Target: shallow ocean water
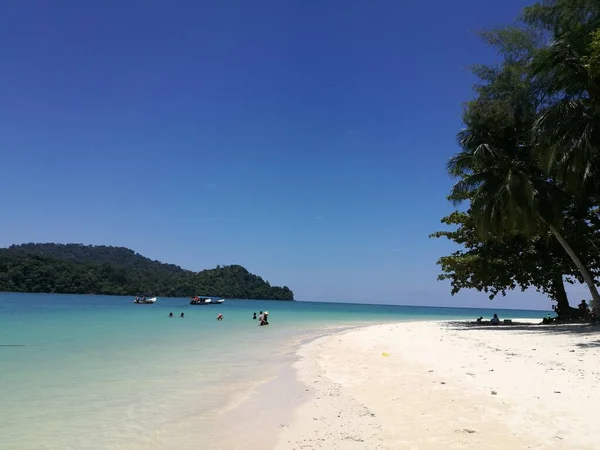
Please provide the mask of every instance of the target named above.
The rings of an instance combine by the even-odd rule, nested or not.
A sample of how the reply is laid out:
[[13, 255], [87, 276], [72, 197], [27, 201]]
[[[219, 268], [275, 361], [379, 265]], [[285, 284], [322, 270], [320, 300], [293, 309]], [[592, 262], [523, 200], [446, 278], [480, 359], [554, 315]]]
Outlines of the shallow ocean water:
[[[343, 328], [373, 323], [431, 319], [460, 319], [492, 315], [488, 309], [473, 309], [409, 307], [323, 303], [229, 300], [218, 306], [190, 306], [187, 299], [159, 298], [155, 305], [134, 305], [130, 297], [85, 296], [0, 293], [0, 425], [1, 447], [9, 449], [67, 449], [162, 448], [176, 435], [196, 448], [212, 448], [219, 438], [218, 418], [225, 412], [231, 411], [293, 360], [295, 349], [302, 340]], [[497, 310], [501, 317], [543, 317], [547, 312]], [[269, 327], [259, 327], [251, 313], [269, 310]], [[217, 313], [225, 314], [222, 322], [215, 321]]]

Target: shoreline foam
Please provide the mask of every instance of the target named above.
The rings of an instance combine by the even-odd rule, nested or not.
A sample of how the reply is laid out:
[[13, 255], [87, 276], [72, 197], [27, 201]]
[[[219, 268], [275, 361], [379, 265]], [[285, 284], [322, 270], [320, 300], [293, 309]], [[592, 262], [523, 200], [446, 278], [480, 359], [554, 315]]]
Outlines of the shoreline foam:
[[322, 337], [301, 347], [295, 365], [297, 377], [309, 391], [307, 400], [296, 409], [292, 422], [282, 427], [276, 449], [281, 450], [322, 448], [335, 449], [436, 449], [442, 448], [503, 449], [594, 449], [600, 439], [600, 432], [593, 426], [600, 398], [600, 329], [577, 326], [533, 327], [461, 327], [441, 322], [410, 322], [390, 325], [375, 325]]
[[242, 397], [235, 400], [236, 405], [225, 410], [219, 420], [219, 428], [227, 429], [228, 433], [216, 442], [214, 448], [222, 450], [261, 450], [272, 448], [277, 444], [279, 431], [291, 424], [296, 409], [306, 402], [310, 400], [310, 392], [306, 387], [297, 377], [296, 366], [300, 360], [300, 354], [305, 346], [322, 338], [361, 328], [367, 325], [358, 325], [336, 326], [315, 330], [302, 336], [296, 337], [294, 341], [288, 343], [287, 350], [280, 356], [277, 370], [268, 379], [264, 379], [254, 388], [244, 393]]

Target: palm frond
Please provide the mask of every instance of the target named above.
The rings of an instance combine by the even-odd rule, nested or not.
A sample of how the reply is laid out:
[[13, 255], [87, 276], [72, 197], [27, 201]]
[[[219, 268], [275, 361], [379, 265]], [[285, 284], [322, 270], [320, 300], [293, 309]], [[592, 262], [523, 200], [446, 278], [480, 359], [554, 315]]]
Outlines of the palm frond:
[[550, 175], [573, 190], [577, 190], [582, 185], [592, 178], [600, 175], [600, 169], [596, 163], [600, 155], [600, 117], [591, 113], [588, 102], [582, 99], [575, 100], [565, 99], [541, 113], [534, 125], [533, 132], [535, 138], [536, 152], [542, 167]]
[[455, 155], [448, 160], [447, 165], [447, 170], [450, 175], [454, 177], [457, 177], [469, 174], [471, 172], [473, 164], [472, 163], [472, 154], [464, 152], [460, 152]]
[[587, 88], [588, 76], [588, 72], [585, 66], [585, 59], [581, 49], [578, 49], [573, 43], [566, 39], [560, 39], [553, 42], [546, 48], [539, 52], [532, 64], [532, 69], [534, 76], [539, 76], [544, 78], [547, 90], [552, 93], [561, 93], [569, 98], [576, 97]]

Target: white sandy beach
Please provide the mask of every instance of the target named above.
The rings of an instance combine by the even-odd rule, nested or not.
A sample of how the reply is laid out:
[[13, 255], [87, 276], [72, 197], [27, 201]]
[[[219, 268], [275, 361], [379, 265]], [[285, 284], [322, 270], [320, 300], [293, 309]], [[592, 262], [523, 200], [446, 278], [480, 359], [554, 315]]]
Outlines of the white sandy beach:
[[296, 367], [298, 376], [310, 398], [296, 410], [291, 423], [282, 423], [276, 450], [307, 449], [579, 449], [600, 449], [600, 430], [595, 424], [600, 405], [600, 328], [576, 326], [541, 327], [460, 327], [438, 322], [414, 322], [389, 325], [378, 325], [324, 337], [302, 347]]

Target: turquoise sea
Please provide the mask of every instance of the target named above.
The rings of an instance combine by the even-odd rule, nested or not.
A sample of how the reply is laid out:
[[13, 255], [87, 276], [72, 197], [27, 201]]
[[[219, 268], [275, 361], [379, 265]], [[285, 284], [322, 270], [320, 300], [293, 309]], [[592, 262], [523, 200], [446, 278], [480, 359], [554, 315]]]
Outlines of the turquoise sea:
[[[494, 311], [502, 317], [544, 317], [547, 312], [504, 310], [414, 307], [298, 302], [228, 300], [220, 306], [192, 306], [183, 298], [159, 298], [155, 305], [135, 305], [129, 297], [121, 297], [0, 293], [0, 448], [7, 449], [102, 449], [222, 448], [223, 433], [235, 433], [236, 427], [225, 427], [222, 418], [229, 417], [268, 381], [288, 370], [298, 345], [304, 340], [336, 330], [365, 324], [432, 319], [459, 319], [491, 316]], [[270, 325], [262, 328], [252, 318], [252, 313], [268, 309]], [[222, 322], [215, 321], [217, 313], [225, 315]]]

